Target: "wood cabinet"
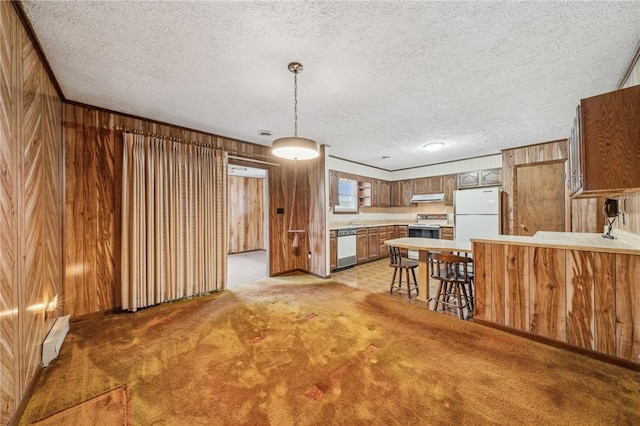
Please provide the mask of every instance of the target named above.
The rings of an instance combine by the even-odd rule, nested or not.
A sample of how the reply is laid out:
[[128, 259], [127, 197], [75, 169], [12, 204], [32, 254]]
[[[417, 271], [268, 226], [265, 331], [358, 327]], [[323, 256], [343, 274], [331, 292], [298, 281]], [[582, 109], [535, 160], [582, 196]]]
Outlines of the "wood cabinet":
[[389, 207], [391, 204], [391, 199], [390, 182], [385, 180], [375, 179], [372, 178], [371, 183], [371, 206], [376, 207]]
[[480, 171], [471, 171], [458, 174], [458, 189], [462, 189], [469, 188], [479, 187], [480, 183]]
[[329, 193], [329, 206], [339, 205], [339, 177], [338, 172], [334, 171], [329, 171], [329, 186], [330, 184]]
[[444, 197], [443, 201], [445, 206], [454, 206], [454, 192], [457, 188], [457, 174], [450, 174], [443, 176], [443, 187]]
[[413, 194], [424, 194], [443, 193], [443, 176], [429, 176], [431, 177], [418, 178], [413, 180]]
[[502, 181], [502, 168], [496, 168], [494, 169], [488, 169], [480, 171], [480, 186], [496, 186], [501, 185]]
[[356, 263], [365, 262], [368, 260], [368, 240], [369, 242], [368, 230], [365, 228], [357, 230], [356, 249]]
[[388, 236], [388, 227], [386, 226], [382, 226], [378, 228], [379, 230], [379, 251], [378, 253], [380, 258], [386, 257], [388, 252], [385, 242], [387, 239], [391, 239]]
[[561, 248], [550, 246], [473, 242], [476, 308], [473, 321], [497, 324], [619, 358], [640, 364], [640, 339], [636, 336], [640, 322], [640, 294], [637, 290], [637, 278], [640, 274], [640, 255], [596, 251], [583, 248]]
[[490, 186], [498, 186], [502, 184], [502, 168], [496, 168], [494, 169], [489, 169], [465, 172], [458, 174], [458, 189], [462, 189], [479, 187]]
[[[398, 228], [398, 233], [397, 238], [407, 238], [408, 236], [408, 226], [406, 225], [399, 225]], [[407, 257], [408, 253], [407, 249], [401, 248], [401, 252], [402, 256]]]
[[379, 200], [379, 205], [377, 206], [383, 207], [387, 207], [391, 206], [391, 196], [390, 181], [380, 180], [379, 183], [379, 189], [380, 193]]
[[376, 226], [375, 228], [368, 228], [368, 259], [371, 260], [378, 259], [380, 254], [379, 247], [379, 230]]
[[444, 240], [454, 240], [453, 227], [441, 227], [440, 230], [440, 238]]
[[581, 100], [578, 108], [570, 141], [570, 186], [574, 196], [611, 195], [640, 187], [640, 105], [640, 85]]
[[398, 238], [398, 226], [396, 225], [390, 225], [392, 226], [387, 226], [387, 239], [393, 239]]
[[337, 268], [337, 235], [336, 231], [330, 231], [330, 245], [329, 243], [330, 249], [330, 271], [331, 271]]
[[391, 201], [390, 205], [393, 207], [402, 207], [411, 206], [412, 188], [412, 180], [403, 180], [399, 181], [395, 181], [391, 182]]

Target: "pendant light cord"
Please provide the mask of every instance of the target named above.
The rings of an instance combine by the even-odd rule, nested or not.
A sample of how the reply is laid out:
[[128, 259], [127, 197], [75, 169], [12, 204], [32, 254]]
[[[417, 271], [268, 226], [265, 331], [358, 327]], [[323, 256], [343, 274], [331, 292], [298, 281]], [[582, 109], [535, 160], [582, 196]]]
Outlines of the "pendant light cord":
[[294, 137], [298, 137], [298, 134], [297, 129], [298, 131], [297, 120], [298, 116], [297, 115], [297, 76], [298, 72], [297, 69], [294, 73]]

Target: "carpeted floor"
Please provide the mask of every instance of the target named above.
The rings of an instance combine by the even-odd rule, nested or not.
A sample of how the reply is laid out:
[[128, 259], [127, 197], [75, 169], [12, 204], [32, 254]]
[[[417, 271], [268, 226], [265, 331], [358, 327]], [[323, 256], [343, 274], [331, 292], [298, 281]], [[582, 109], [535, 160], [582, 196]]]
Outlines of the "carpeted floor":
[[129, 409], [128, 392], [126, 384], [109, 391], [73, 406], [62, 410], [34, 423], [33, 426], [83, 425], [125, 426], [129, 424]]
[[374, 294], [333, 282], [295, 284], [302, 281], [299, 277], [266, 280], [208, 296], [72, 325], [59, 357], [43, 372], [20, 423], [25, 425], [123, 384], [129, 388], [131, 425], [233, 425], [237, 424], [270, 425], [346, 424], [351, 425], [484, 424], [556, 424], [603, 425], [640, 424], [640, 374], [629, 370], [394, 300], [386, 295]]

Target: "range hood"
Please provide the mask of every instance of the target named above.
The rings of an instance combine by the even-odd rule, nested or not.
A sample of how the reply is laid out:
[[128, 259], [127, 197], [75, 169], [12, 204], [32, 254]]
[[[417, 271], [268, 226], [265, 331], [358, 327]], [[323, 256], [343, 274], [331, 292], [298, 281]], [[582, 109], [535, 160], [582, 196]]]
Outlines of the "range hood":
[[414, 194], [411, 199], [411, 203], [430, 202], [442, 202], [444, 199], [444, 193], [436, 193], [432, 194]]

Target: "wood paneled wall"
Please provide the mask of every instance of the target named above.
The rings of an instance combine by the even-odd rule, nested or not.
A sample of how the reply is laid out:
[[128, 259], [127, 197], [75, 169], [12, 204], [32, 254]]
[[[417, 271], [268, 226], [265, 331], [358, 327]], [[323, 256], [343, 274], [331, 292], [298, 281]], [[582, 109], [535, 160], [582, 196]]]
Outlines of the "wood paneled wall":
[[12, 5], [8, 2], [0, 2], [0, 103], [0, 235], [0, 424], [7, 424], [14, 415], [33, 380], [41, 362], [41, 344], [61, 308], [46, 318], [44, 307], [57, 293], [62, 300], [62, 196], [63, 192], [62, 131], [62, 103]]
[[[328, 275], [326, 268], [326, 207], [329, 201], [325, 199], [324, 169], [325, 155], [324, 147], [321, 147], [321, 154], [319, 158], [311, 161], [287, 162], [286, 166], [273, 168], [270, 172], [269, 180], [270, 256], [270, 270], [272, 275], [294, 270], [304, 270], [323, 277]], [[293, 229], [305, 231], [299, 234], [299, 248], [292, 247], [294, 234], [289, 232], [290, 216], [294, 215], [291, 225]], [[292, 211], [292, 201], [295, 193], [296, 201], [293, 213]], [[280, 208], [283, 213], [277, 213]], [[311, 252], [311, 259], [307, 258]]]
[[[625, 199], [626, 206], [624, 218], [624, 224], [621, 215], [614, 223], [614, 228], [640, 235], [640, 191], [632, 192], [613, 197], [621, 200]], [[599, 211], [600, 216], [603, 216], [602, 211], [602, 204], [599, 204]]]
[[572, 228], [572, 232], [596, 233], [604, 231], [605, 221], [604, 215], [602, 209], [605, 197], [595, 197], [593, 198], [577, 198], [571, 200]]
[[265, 187], [263, 178], [255, 178], [230, 175], [228, 180], [229, 206], [229, 253], [235, 253], [256, 250], [265, 250]]
[[[133, 118], [113, 112], [100, 110], [91, 107], [66, 104], [64, 110], [66, 199], [65, 204], [65, 241], [64, 250], [66, 262], [65, 295], [65, 313], [76, 316], [120, 308], [120, 250], [122, 135], [116, 128], [126, 128], [219, 147], [234, 155], [277, 163], [281, 166], [269, 166], [269, 197], [270, 272], [275, 275], [298, 269], [325, 277], [325, 259], [324, 158], [298, 163], [271, 157], [269, 147], [228, 139], [205, 133], [143, 119]], [[307, 229], [296, 252], [290, 249], [290, 236], [286, 231], [296, 168], [298, 173], [296, 226]], [[286, 219], [276, 213], [276, 207], [284, 207]], [[307, 251], [312, 251], [311, 261], [307, 257]], [[253, 165], [235, 160], [234, 163]]]
[[[515, 234], [514, 223], [514, 208], [513, 199], [515, 166], [523, 164], [528, 164], [556, 160], [566, 160], [568, 157], [568, 141], [565, 139], [555, 141], [506, 150], [502, 150], [503, 184], [504, 200], [503, 213], [503, 233], [510, 235]], [[568, 231], [569, 230], [571, 221], [570, 210], [571, 205], [568, 190], [565, 183], [565, 188], [566, 206], [565, 210], [566, 214], [565, 223]], [[568, 164], [565, 164], [565, 173], [568, 177]]]
[[493, 244], [475, 242], [473, 246], [475, 268], [476, 310], [473, 317], [477, 320], [494, 323], [616, 357], [640, 364], [640, 312], [637, 308], [640, 301], [640, 292], [637, 285], [637, 278], [640, 274], [640, 256], [633, 255], [544, 247], [523, 246], [497, 243]]

